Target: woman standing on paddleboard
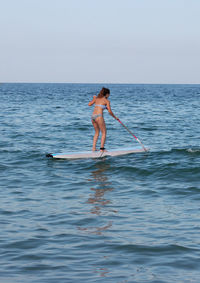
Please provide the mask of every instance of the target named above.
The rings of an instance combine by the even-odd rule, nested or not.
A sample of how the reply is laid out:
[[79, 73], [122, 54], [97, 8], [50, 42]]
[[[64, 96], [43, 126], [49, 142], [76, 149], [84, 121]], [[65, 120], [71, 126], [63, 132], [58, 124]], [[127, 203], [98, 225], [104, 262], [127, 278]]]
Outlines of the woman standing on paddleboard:
[[110, 102], [108, 99], [108, 98], [110, 94], [110, 90], [106, 88], [102, 88], [100, 92], [97, 96], [93, 96], [93, 100], [88, 103], [89, 106], [91, 106], [95, 103], [95, 107], [91, 118], [92, 119], [92, 123], [93, 125], [95, 130], [95, 134], [93, 140], [93, 146], [92, 150], [94, 151], [98, 150], [96, 149], [96, 145], [99, 135], [100, 130], [102, 134], [101, 141], [101, 145], [100, 150], [103, 151], [105, 150], [104, 146], [106, 138], [106, 125], [103, 116], [103, 110], [106, 109], [107, 109], [110, 115], [117, 120], [119, 119], [113, 114], [113, 113], [111, 109]]

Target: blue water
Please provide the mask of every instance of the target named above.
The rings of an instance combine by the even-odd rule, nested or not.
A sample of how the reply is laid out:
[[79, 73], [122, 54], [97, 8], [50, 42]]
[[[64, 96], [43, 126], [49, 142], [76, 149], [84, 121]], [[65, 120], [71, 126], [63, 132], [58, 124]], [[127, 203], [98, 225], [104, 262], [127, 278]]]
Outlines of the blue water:
[[[115, 283], [136, 282], [199, 282], [200, 274], [200, 129], [200, 85], [105, 85], [111, 89], [110, 101], [113, 111], [121, 120], [146, 146], [150, 147], [150, 152], [94, 160], [90, 159], [84, 160], [58, 161], [46, 158], [46, 153], [90, 150], [92, 146], [93, 129], [90, 119], [92, 108], [87, 106], [88, 102], [100, 89], [103, 85], [87, 84], [0, 84], [0, 218], [0, 282], [56, 282], [111, 282]], [[108, 130], [106, 148], [133, 147], [138, 145], [137, 141], [112, 117], [105, 113], [105, 118]]]

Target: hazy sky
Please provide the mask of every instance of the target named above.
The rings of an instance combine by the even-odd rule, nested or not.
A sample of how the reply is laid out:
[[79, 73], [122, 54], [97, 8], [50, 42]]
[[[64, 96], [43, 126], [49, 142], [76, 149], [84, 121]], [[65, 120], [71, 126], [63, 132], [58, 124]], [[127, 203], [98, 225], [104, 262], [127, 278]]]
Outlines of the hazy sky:
[[94, 83], [200, 83], [200, 0], [0, 0], [0, 82], [71, 82]]

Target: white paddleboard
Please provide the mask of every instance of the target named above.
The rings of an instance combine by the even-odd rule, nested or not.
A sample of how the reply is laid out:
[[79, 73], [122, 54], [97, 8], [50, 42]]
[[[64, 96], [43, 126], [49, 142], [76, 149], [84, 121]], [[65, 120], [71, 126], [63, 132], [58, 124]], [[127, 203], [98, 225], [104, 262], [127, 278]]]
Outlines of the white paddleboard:
[[100, 152], [102, 151], [98, 151], [92, 152], [94, 151], [78, 152], [73, 152], [54, 154], [48, 154], [45, 156], [50, 157], [56, 159], [75, 159], [94, 158], [101, 158], [107, 156], [117, 156], [129, 154], [134, 153], [139, 153], [148, 151], [148, 147], [146, 150], [146, 151], [142, 148], [138, 148], [134, 147], [136, 148], [130, 148], [116, 149]]

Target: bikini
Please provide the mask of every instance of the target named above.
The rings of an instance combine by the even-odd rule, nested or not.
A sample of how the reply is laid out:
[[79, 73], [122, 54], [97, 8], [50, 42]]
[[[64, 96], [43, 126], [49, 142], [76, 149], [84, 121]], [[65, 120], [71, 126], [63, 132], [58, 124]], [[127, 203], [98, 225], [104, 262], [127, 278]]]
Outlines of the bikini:
[[103, 110], [107, 108], [107, 106], [106, 105], [96, 104], [94, 105], [97, 106], [98, 106], [102, 108]]
[[[93, 114], [91, 118], [93, 119], [91, 120], [95, 122], [95, 120], [99, 117], [103, 117], [103, 115], [101, 114]], [[107, 109], [106, 105], [103, 105], [97, 104], [94, 106], [99, 106], [100, 107], [104, 110], [105, 109]]]

